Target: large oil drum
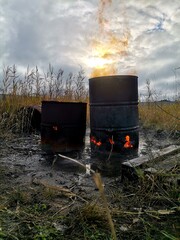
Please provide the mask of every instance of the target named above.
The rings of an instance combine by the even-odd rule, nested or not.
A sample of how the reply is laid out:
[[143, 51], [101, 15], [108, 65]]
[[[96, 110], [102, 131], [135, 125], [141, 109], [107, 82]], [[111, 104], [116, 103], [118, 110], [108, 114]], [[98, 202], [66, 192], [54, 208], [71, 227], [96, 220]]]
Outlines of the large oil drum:
[[99, 151], [110, 151], [126, 153], [136, 149], [138, 149], [139, 139], [138, 111], [138, 77], [130, 75], [116, 75], [114, 76], [109, 76], [97, 77], [89, 79], [90, 109], [90, 130], [91, 128], [90, 136], [91, 146], [92, 150]]
[[47, 101], [42, 101], [41, 122], [41, 145], [43, 150], [48, 153], [61, 153], [74, 151], [79, 150], [83, 147], [86, 129], [86, 110], [87, 104], [80, 102], [69, 102]]

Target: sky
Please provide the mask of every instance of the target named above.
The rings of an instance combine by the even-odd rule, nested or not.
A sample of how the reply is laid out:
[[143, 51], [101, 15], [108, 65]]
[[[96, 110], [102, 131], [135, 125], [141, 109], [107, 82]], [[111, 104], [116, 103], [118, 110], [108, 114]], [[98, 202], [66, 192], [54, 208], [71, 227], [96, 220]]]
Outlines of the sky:
[[66, 72], [71, 72], [76, 73], [82, 68], [85, 72], [88, 85], [88, 79], [95, 76], [94, 74], [104, 66], [107, 71], [108, 67], [112, 72], [106, 73], [106, 75], [134, 75], [138, 76], [138, 85], [139, 95], [145, 96], [147, 92], [147, 81], [150, 81], [152, 91], [160, 98], [169, 98], [180, 93], [180, 0], [174, 0], [168, 1], [160, 0], [87, 0], [0, 0], [0, 73], [5, 66], [16, 65], [19, 72], [26, 72], [27, 66], [31, 68], [37, 66], [42, 72], [47, 70], [49, 63], [53, 65], [55, 69], [61, 68]]

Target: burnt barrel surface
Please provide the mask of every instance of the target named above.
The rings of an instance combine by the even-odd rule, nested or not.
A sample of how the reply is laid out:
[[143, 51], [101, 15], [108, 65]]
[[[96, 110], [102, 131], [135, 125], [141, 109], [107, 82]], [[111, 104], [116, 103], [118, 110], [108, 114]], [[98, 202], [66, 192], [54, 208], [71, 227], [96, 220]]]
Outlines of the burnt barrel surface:
[[42, 101], [41, 125], [41, 141], [42, 149], [48, 152], [54, 152], [52, 153], [61, 152], [68, 152], [81, 149], [84, 143], [84, 140], [86, 128], [86, 103], [78, 102], [69, 102], [47, 101]]
[[130, 75], [116, 75], [114, 76], [109, 76], [97, 77], [89, 79], [90, 108], [90, 122], [92, 145], [97, 149], [99, 142], [99, 150], [110, 150], [113, 143], [114, 151], [121, 151], [125, 149], [125, 144], [127, 140], [126, 136], [130, 136], [131, 148], [138, 148], [139, 140], [138, 112], [138, 77]]

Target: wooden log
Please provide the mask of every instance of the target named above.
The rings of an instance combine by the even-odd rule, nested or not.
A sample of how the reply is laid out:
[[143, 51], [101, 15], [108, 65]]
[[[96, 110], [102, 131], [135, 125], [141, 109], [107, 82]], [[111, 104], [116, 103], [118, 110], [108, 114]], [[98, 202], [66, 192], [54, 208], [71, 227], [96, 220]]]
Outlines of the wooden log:
[[154, 153], [150, 155], [141, 156], [124, 162], [122, 164], [122, 179], [123, 181], [126, 177], [127, 178], [131, 180], [137, 180], [138, 178], [137, 172], [139, 169], [143, 171], [143, 168], [148, 167], [148, 164], [151, 164], [151, 168], [153, 168], [154, 170], [153, 164], [154, 164], [169, 156], [176, 154], [179, 152], [180, 152], [180, 146], [174, 145], [172, 145], [168, 147]]

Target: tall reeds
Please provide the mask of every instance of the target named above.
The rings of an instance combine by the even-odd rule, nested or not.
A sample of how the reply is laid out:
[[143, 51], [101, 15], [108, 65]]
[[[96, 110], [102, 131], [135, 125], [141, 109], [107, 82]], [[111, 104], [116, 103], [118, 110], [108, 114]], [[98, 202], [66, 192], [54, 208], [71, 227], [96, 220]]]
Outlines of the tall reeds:
[[72, 102], [73, 101], [78, 102], [76, 101], [87, 102], [88, 100], [88, 93], [85, 74], [81, 68], [77, 74], [71, 73], [71, 72], [67, 74], [60, 68], [55, 71], [53, 67], [50, 63], [47, 72], [41, 72], [37, 67], [30, 69], [30, 67], [28, 66], [24, 75], [20, 74], [17, 69], [16, 65], [4, 67], [2, 80], [0, 82], [0, 128], [2, 131], [9, 132], [15, 127], [14, 124], [17, 125], [17, 112], [21, 107], [37, 105], [41, 105], [41, 101], [44, 100], [68, 101]]
[[[16, 65], [4, 67], [3, 72], [3, 76], [0, 82], [0, 129], [7, 131], [12, 129], [16, 118], [16, 114], [15, 114], [20, 107], [25, 106], [40, 105], [42, 100], [73, 101], [77, 101], [88, 102], [88, 86], [87, 79], [82, 68], [76, 73], [65, 73], [63, 69], [60, 68], [55, 70], [53, 66], [50, 63], [46, 72], [40, 71], [38, 67], [32, 68], [28, 66], [24, 75], [18, 72]], [[139, 102], [139, 113], [140, 121], [144, 127], [152, 127], [158, 130], [165, 130], [174, 132], [180, 130], [180, 101], [177, 92], [175, 93], [176, 101], [158, 101], [156, 92], [152, 90], [151, 85], [149, 80], [147, 80], [146, 85], [147, 90], [145, 102]], [[87, 121], [89, 124], [89, 109], [88, 107]]]
[[166, 99], [164, 100], [159, 101], [158, 98], [158, 94], [154, 91], [152, 90], [151, 85], [149, 80], [147, 80], [146, 85], [147, 90], [146, 97], [145, 101], [139, 103], [139, 113], [140, 119], [143, 124], [143, 126], [148, 127], [154, 128], [157, 130], [165, 130], [174, 132], [175, 131], [180, 131], [180, 100], [176, 92], [175, 96], [176, 95], [175, 99], [170, 101]]

